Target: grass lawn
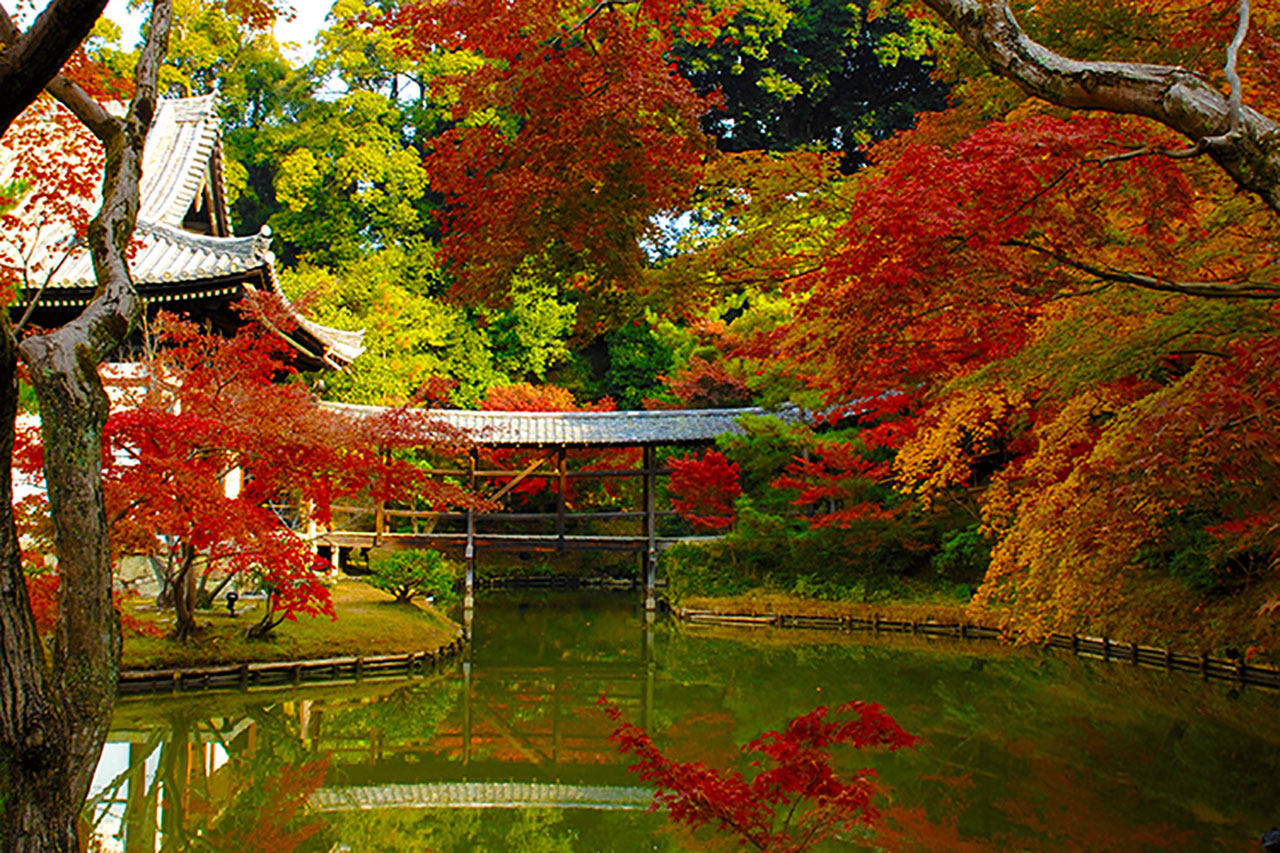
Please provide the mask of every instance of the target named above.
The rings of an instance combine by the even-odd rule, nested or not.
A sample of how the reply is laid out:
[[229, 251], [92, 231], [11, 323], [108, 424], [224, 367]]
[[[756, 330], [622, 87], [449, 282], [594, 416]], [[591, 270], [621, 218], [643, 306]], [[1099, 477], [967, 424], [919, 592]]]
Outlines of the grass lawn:
[[[425, 603], [396, 604], [390, 595], [353, 579], [343, 578], [330, 589], [338, 619], [302, 616], [297, 622], [286, 621], [265, 641], [246, 640], [245, 631], [260, 619], [262, 600], [242, 602], [256, 606], [234, 619], [224, 609], [198, 612], [197, 620], [203, 631], [187, 644], [144, 636], [125, 629], [122, 669], [138, 669], [264, 661], [320, 659], [339, 656], [388, 654], [433, 650], [456, 639], [460, 627]], [[172, 618], [169, 613], [152, 609], [148, 600], [139, 598], [124, 603], [124, 609], [139, 620], [169, 629]]]

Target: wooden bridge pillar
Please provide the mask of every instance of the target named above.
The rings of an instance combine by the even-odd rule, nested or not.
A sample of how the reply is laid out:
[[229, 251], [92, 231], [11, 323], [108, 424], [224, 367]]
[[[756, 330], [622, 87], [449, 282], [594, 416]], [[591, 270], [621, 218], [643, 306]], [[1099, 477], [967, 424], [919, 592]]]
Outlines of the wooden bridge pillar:
[[[476, 551], [475, 546], [475, 511], [473, 507], [468, 507], [466, 515], [466, 522], [467, 526], [465, 552], [466, 569], [464, 595], [464, 609], [469, 610], [474, 607], [474, 586]], [[478, 451], [472, 449], [469, 456], [469, 482], [472, 495], [476, 494]]]
[[566, 523], [565, 525], [567, 480], [567, 452], [566, 447], [560, 446], [557, 451], [557, 473], [558, 477], [557, 498], [557, 510], [556, 525], [557, 539], [556, 550], [560, 552], [564, 551]]
[[656, 481], [655, 448], [651, 445], [645, 445], [642, 452], [643, 468], [644, 526], [645, 545], [643, 570], [645, 574], [645, 607], [647, 614], [656, 611], [656, 578], [657, 560], [656, 537]]

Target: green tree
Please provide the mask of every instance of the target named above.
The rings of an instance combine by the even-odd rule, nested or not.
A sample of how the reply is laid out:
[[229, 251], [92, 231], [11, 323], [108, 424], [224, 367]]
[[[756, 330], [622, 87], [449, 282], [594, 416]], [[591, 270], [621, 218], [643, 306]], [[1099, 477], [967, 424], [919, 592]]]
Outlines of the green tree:
[[608, 366], [603, 378], [604, 391], [623, 409], [641, 409], [644, 399], [659, 389], [661, 382], [660, 377], [671, 368], [673, 362], [671, 349], [656, 336], [648, 324], [632, 323], [623, 326], [606, 336], [608, 351]]
[[454, 584], [459, 576], [459, 566], [447, 560], [441, 552], [434, 550], [402, 550], [373, 556], [370, 562], [371, 575], [368, 580], [372, 585], [394, 595], [397, 602], [407, 603], [416, 595], [431, 597], [439, 603], [452, 597]]
[[338, 267], [337, 271], [307, 263], [281, 273], [282, 283], [288, 295], [309, 306], [318, 322], [341, 328], [364, 328], [366, 352], [345, 372], [323, 374], [327, 398], [353, 403], [393, 405], [407, 403], [435, 379], [443, 378], [455, 382], [450, 401], [457, 405], [474, 405], [491, 385], [506, 383], [508, 377], [495, 366], [487, 332], [478, 326], [471, 313], [429, 293], [444, 286], [429, 245], [391, 246]]
[[926, 55], [937, 27], [896, 14], [869, 15], [867, 0], [755, 0], [733, 4], [737, 14], [710, 45], [681, 45], [678, 51], [680, 70], [700, 92], [721, 91], [724, 107], [703, 116], [703, 129], [716, 138], [719, 149], [734, 152], [757, 150], [786, 151], [815, 146], [842, 152], [847, 170], [862, 163], [861, 147], [913, 125], [918, 112], [943, 109], [948, 89], [930, 79], [931, 60]]
[[353, 260], [368, 249], [401, 244], [423, 233], [428, 223], [420, 205], [427, 189], [427, 176], [418, 153], [401, 142], [402, 115], [394, 102], [376, 92], [353, 91], [332, 102], [312, 101], [294, 124], [277, 128], [263, 153], [279, 166], [273, 180], [275, 198], [282, 208], [268, 220], [284, 242], [280, 249], [286, 264], [301, 257], [323, 265]]

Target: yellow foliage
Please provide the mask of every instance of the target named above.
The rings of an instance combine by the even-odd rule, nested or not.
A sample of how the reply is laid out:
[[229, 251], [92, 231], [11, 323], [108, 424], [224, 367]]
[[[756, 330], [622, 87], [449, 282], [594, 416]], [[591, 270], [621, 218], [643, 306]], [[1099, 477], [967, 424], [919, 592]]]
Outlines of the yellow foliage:
[[946, 399], [926, 426], [920, 430], [909, 444], [901, 449], [895, 461], [895, 472], [902, 490], [917, 495], [927, 508], [940, 491], [951, 487], [972, 484], [975, 464], [991, 454], [1000, 452], [1012, 424], [1027, 415], [1029, 404], [1023, 393], [995, 387], [960, 392]]

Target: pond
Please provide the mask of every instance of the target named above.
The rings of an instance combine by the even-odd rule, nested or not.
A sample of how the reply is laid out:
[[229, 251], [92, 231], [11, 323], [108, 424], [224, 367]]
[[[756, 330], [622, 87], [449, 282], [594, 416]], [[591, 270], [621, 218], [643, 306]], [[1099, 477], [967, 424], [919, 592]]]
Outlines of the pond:
[[697, 628], [662, 619], [647, 628], [637, 594], [527, 591], [483, 594], [476, 606], [473, 643], [464, 657], [423, 676], [245, 692], [216, 692], [121, 699], [100, 765], [90, 812], [107, 849], [265, 851], [613, 851], [706, 849], [706, 832], [692, 838], [644, 808], [650, 800], [607, 738], [613, 726], [594, 704], [603, 692], [675, 758], [725, 765], [736, 762], [740, 745], [819, 705], [861, 699], [878, 703], [924, 742], [910, 751], [845, 756], [848, 770], [871, 765], [881, 776], [881, 820], [874, 834], [837, 838], [822, 849], [985, 850], [1261, 850], [1258, 837], [1280, 819], [1280, 693], [989, 642], [792, 630]]

